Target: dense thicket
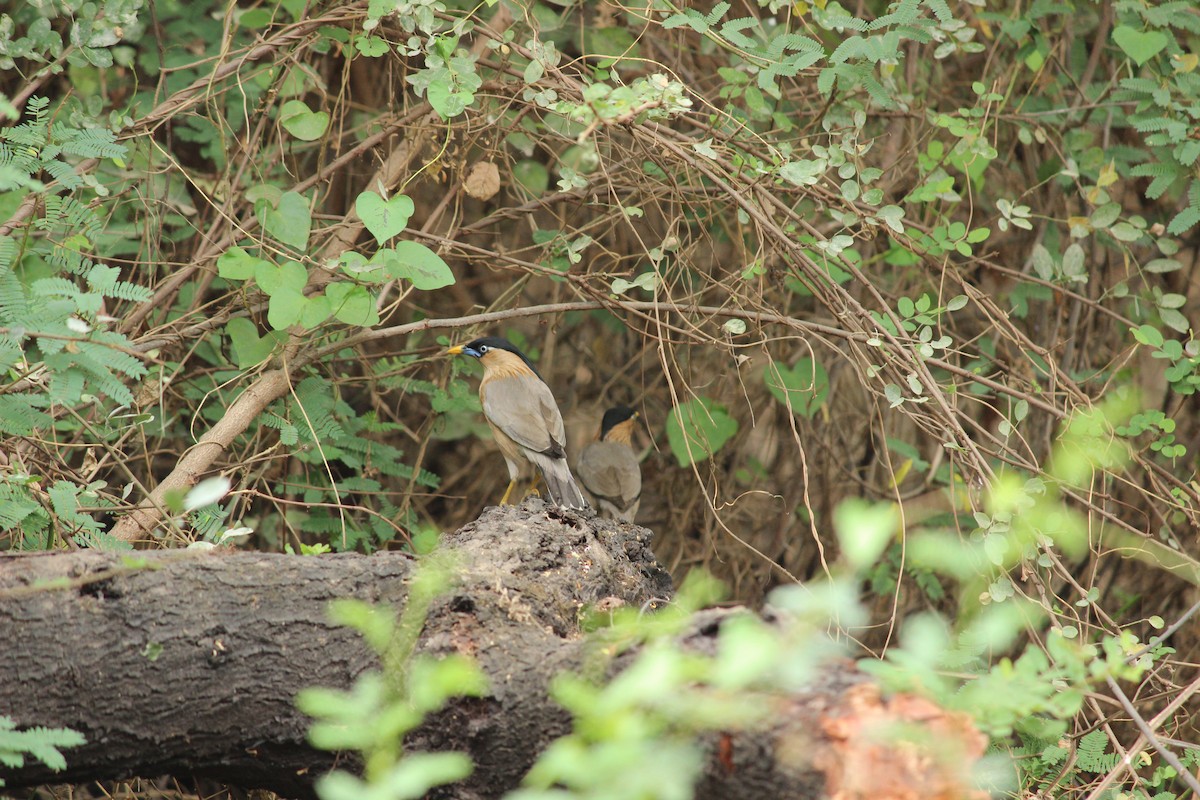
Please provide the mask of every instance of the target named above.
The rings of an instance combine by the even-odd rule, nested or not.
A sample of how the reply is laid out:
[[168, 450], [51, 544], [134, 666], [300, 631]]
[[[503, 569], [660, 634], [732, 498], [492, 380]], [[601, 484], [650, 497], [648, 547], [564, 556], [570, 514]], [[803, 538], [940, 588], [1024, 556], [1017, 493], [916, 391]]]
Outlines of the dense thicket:
[[[1032, 771], [1051, 778], [1094, 730], [1120, 750], [1162, 742], [1121, 722], [1169, 708], [1153, 729], [1185, 742], [1200, 639], [1188, 618], [1196, 598], [1200, 352], [1191, 336], [1200, 155], [1200, 12], [1183, 0], [1152, 7], [1129, 1], [1018, 4], [725, 2], [686, 7], [668, 2], [214, 2], [73, 1], [13, 8], [0, 27], [0, 114], [0, 333], [0, 530], [9, 549], [176, 547], [250, 527], [245, 546], [265, 550], [398, 548], [475, 518], [508, 481], [474, 398], [474, 368], [440, 357], [445, 345], [485, 333], [509, 336], [537, 363], [563, 409], [573, 454], [596, 432], [604, 407], [623, 402], [641, 410], [644, 492], [639, 522], [656, 531], [655, 553], [678, 577], [703, 564], [753, 603], [772, 587], [835, 572], [834, 508], [849, 497], [899, 505], [905, 530], [862, 575], [871, 619], [839, 632], [882, 654], [909, 613], [1010, 604], [1033, 648], [1059, 664], [1056, 635], [1153, 669], [1126, 675], [1127, 707], [1113, 684], [1066, 714], [1070, 734]], [[1135, 778], [1095, 760], [1066, 771], [1077, 786]], [[221, 473], [232, 492], [184, 500], [192, 484]], [[1166, 625], [1175, 650], [1141, 650]]]

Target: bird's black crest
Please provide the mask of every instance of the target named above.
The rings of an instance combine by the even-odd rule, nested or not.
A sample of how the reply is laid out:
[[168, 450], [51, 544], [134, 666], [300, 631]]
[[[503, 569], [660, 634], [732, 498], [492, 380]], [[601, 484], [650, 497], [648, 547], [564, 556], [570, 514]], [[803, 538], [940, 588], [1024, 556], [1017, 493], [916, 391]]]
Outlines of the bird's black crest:
[[605, 438], [611, 429], [625, 421], [634, 417], [637, 412], [633, 409], [627, 406], [622, 405], [608, 409], [603, 416], [601, 430], [601, 439]]
[[476, 339], [464, 346], [464, 352], [469, 352], [479, 358], [483, 353], [482, 348], [505, 350], [518, 356], [534, 373], [540, 379], [544, 380], [537, 368], [523, 352], [508, 340], [502, 337], [489, 336]]

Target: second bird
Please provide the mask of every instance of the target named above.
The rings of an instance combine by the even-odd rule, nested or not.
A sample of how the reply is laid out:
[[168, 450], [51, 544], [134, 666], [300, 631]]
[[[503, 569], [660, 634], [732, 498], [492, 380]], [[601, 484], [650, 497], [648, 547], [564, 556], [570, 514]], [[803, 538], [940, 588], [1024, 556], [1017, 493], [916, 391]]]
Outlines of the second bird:
[[465, 354], [479, 359], [484, 371], [479, 393], [484, 414], [508, 467], [510, 482], [501, 503], [506, 503], [521, 474], [522, 462], [527, 461], [537, 466], [545, 480], [550, 499], [557, 506], [569, 508], [587, 508], [588, 504], [570, 472], [566, 461], [564, 424], [552, 392], [528, 358], [508, 340], [498, 337], [486, 337], [448, 349], [448, 355]]
[[632, 448], [631, 438], [638, 413], [625, 405], [608, 409], [603, 416], [599, 440], [591, 443], [582, 451], [577, 467], [577, 472], [584, 487], [594, 499], [600, 514], [614, 520], [633, 522], [640, 504], [641, 478], [639, 462]]

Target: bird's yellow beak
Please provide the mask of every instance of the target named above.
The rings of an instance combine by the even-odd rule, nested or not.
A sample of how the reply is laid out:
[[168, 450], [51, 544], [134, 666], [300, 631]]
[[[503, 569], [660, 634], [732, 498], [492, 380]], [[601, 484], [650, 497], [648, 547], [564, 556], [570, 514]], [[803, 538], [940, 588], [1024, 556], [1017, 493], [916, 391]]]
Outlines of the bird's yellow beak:
[[463, 345], [457, 345], [448, 349], [443, 353], [446, 355], [458, 355], [462, 354], [464, 349]]

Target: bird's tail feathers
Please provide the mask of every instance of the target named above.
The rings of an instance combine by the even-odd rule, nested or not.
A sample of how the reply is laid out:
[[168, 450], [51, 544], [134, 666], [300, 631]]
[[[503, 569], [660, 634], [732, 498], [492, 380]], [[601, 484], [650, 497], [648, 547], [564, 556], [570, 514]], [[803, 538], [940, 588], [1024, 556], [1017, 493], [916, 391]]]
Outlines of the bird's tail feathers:
[[640, 499], [636, 499], [623, 508], [617, 504], [607, 499], [599, 498], [594, 498], [597, 505], [597, 510], [600, 515], [619, 522], [634, 523], [640, 503]]
[[536, 462], [545, 480], [550, 499], [557, 506], [568, 508], [586, 509], [590, 507], [564, 459], [554, 459], [547, 457], [540, 457]]

